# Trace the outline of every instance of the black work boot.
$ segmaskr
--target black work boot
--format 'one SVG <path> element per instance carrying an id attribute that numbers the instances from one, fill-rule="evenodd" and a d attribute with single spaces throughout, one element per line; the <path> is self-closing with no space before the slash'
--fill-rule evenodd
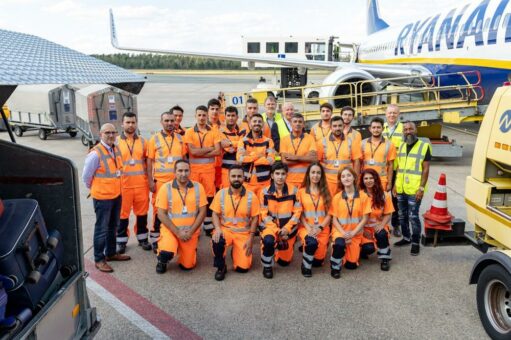
<path id="1" fill-rule="evenodd" d="M 215 280 L 220 281 L 224 280 L 226 273 L 227 270 L 225 266 L 222 268 L 218 268 L 216 272 L 215 273 L 215 277 L 214 275 Z"/>
<path id="2" fill-rule="evenodd" d="M 340 279 L 341 275 L 341 271 L 337 269 L 331 269 L 331 276 L 335 279 Z"/>
<path id="3" fill-rule="evenodd" d="M 410 245 L 411 243 L 411 241 L 409 240 L 407 240 L 403 238 L 403 239 L 400 240 L 394 243 L 394 246 L 398 247 Z"/>
<path id="4" fill-rule="evenodd" d="M 125 254 L 126 250 L 126 244 L 124 244 L 118 243 L 117 246 L 117 253 L 120 254 Z"/>
<path id="5" fill-rule="evenodd" d="M 273 268 L 271 267 L 264 267 L 263 270 L 263 276 L 268 279 L 272 279 L 273 277 Z"/>
<path id="6" fill-rule="evenodd" d="M 381 262 L 381 270 L 384 271 L 389 271 L 390 267 L 390 260 L 386 259 L 382 259 Z"/>
<path id="7" fill-rule="evenodd" d="M 307 268 L 302 264 L 301 268 L 301 272 L 304 277 L 312 277 L 312 270 Z"/>
<path id="8" fill-rule="evenodd" d="M 165 263 L 158 261 L 156 267 L 156 273 L 161 274 L 165 273 L 167 270 L 167 263 Z"/>
<path id="9" fill-rule="evenodd" d="M 142 247 L 143 250 L 148 251 L 152 249 L 152 245 L 146 240 L 142 240 L 144 241 L 139 241 L 138 245 L 141 247 Z"/>

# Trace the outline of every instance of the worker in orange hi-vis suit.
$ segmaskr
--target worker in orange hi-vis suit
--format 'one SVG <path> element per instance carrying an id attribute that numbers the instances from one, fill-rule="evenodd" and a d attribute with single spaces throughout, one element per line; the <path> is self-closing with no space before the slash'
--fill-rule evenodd
<path id="1" fill-rule="evenodd" d="M 217 128 L 215 129 L 207 125 L 207 119 L 208 109 L 204 106 L 200 106 L 196 108 L 196 123 L 194 127 L 187 129 L 185 136 L 185 142 L 188 146 L 191 169 L 190 179 L 197 182 L 201 183 L 205 190 L 209 203 L 211 202 L 216 192 L 215 181 L 215 158 L 221 154 L 221 137 Z M 211 217 L 211 210 L 208 209 L 203 228 L 207 236 L 210 236 L 213 229 Z"/>
<path id="2" fill-rule="evenodd" d="M 158 261 L 156 267 L 156 272 L 162 274 L 166 272 L 168 263 L 177 255 L 179 255 L 179 265 L 181 269 L 186 270 L 193 269 L 196 265 L 197 259 L 197 248 L 200 232 L 200 228 L 206 215 L 207 207 L 207 198 L 202 185 L 189 179 L 190 171 L 190 164 L 185 160 L 180 160 L 175 163 L 175 174 L 176 178 L 172 181 L 165 184 L 158 193 L 157 201 L 158 215 L 162 223 L 161 236 L 158 242 Z"/>
<path id="3" fill-rule="evenodd" d="M 247 99 L 245 108 L 246 114 L 245 118 L 242 123 L 240 129 L 248 132 L 250 129 L 250 124 L 251 118 L 254 114 L 258 114 L 259 110 L 259 106 L 258 101 L 254 98 L 250 98 L 248 99 Z M 264 136 L 271 139 L 271 130 L 268 124 L 264 124 L 264 117 L 263 119 L 263 123 L 262 132 L 263 136 Z"/>
<path id="4" fill-rule="evenodd" d="M 228 139 L 230 143 L 229 146 L 223 148 L 222 159 L 222 168 L 221 172 L 222 176 L 221 184 L 221 188 L 229 187 L 230 184 L 229 179 L 229 169 L 232 165 L 239 164 L 236 159 L 236 155 L 239 141 L 245 136 L 245 130 L 241 131 L 240 130 L 237 124 L 238 118 L 238 111 L 236 107 L 232 106 L 228 106 L 225 110 L 226 120 L 226 126 L 222 126 L 219 131 L 222 135 L 222 139 Z"/>
<path id="5" fill-rule="evenodd" d="M 263 276 L 268 279 L 273 278 L 274 256 L 279 266 L 287 266 L 291 263 L 294 252 L 294 245 L 296 240 L 297 230 L 302 209 L 300 203 L 297 198 L 298 188 L 285 182 L 288 174 L 288 169 L 287 165 L 279 161 L 272 165 L 271 172 L 272 181 L 268 187 L 264 188 L 259 197 L 261 205 L 261 223 L 262 227 L 261 236 L 261 260 L 263 267 Z"/>
<path id="6" fill-rule="evenodd" d="M 321 121 L 320 121 L 312 126 L 310 133 L 315 139 L 316 142 L 320 142 L 323 138 L 328 137 L 331 131 L 331 121 L 333 110 L 333 106 L 329 103 L 324 103 L 320 105 L 320 111 Z"/>
<path id="7" fill-rule="evenodd" d="M 272 140 L 262 135 L 263 117 L 257 113 L 251 117 L 251 131 L 239 141 L 237 153 L 237 160 L 242 166 L 244 170 L 245 180 L 245 187 L 259 195 L 263 188 L 269 185 L 270 181 L 270 170 L 275 158 L 275 152 Z"/>
<path id="8" fill-rule="evenodd" d="M 317 161 L 317 149 L 315 140 L 312 136 L 304 132 L 305 121 L 303 115 L 299 113 L 295 113 L 291 120 L 292 132 L 281 139 L 280 152 L 281 159 L 283 163 L 288 165 L 289 171 L 287 178 L 287 183 L 298 188 L 301 187 L 308 165 Z"/>
<path id="9" fill-rule="evenodd" d="M 208 124 L 216 134 L 220 135 L 220 130 L 223 125 L 225 121 L 225 114 L 220 114 L 221 108 L 221 104 L 219 100 L 215 98 L 213 98 L 208 101 L 207 107 L 208 109 Z M 215 157 L 215 187 L 218 189 L 221 185 L 221 174 L 222 158 L 221 154 Z M 228 139 L 224 138 L 226 140 L 222 140 L 221 145 L 222 148 L 228 144 Z M 220 119 L 220 116 L 223 116 L 223 120 Z"/>
<path id="10" fill-rule="evenodd" d="M 178 105 L 174 105 L 168 112 L 174 114 L 175 120 L 175 127 L 174 131 L 182 136 L 184 136 L 185 132 L 185 130 L 181 125 L 183 119 L 184 113 L 184 112 L 183 108 Z"/>
<path id="11" fill-rule="evenodd" d="M 224 279 L 227 271 L 225 262 L 225 258 L 227 251 L 227 247 L 232 246 L 232 257 L 234 269 L 238 272 L 245 273 L 251 268 L 252 262 L 252 254 L 253 240 L 259 220 L 259 201 L 256 195 L 251 191 L 246 189 L 243 185 L 243 168 L 239 165 L 233 165 L 229 171 L 230 186 L 217 192 L 211 206 L 213 213 L 213 222 L 215 229 L 212 238 L 212 246 L 214 257 L 214 265 L 217 269 L 215 276 L 215 280 L 220 281 Z"/>
<path id="12" fill-rule="evenodd" d="M 331 266 L 331 276 L 336 279 L 340 279 L 342 264 L 348 269 L 357 269 L 359 261 L 363 227 L 366 225 L 371 209 L 371 202 L 366 193 L 357 189 L 356 185 L 357 175 L 352 167 L 346 167 L 339 172 L 339 186 L 340 192 L 335 195 L 329 211 L 333 221 L 331 235 L 332 245 Z"/>
<path id="13" fill-rule="evenodd" d="M 390 192 L 392 188 L 392 181 L 390 180 L 393 176 L 393 165 L 397 155 L 396 149 L 393 143 L 382 136 L 384 121 L 380 117 L 376 117 L 371 120 L 369 127 L 369 131 L 371 132 L 371 137 L 364 139 L 361 144 L 362 156 L 362 169 L 373 169 L 378 173 L 383 187 L 385 191 Z"/>
<path id="14" fill-rule="evenodd" d="M 361 148 L 361 144 L 362 136 L 360 132 L 352 128 L 351 124 L 354 118 L 355 111 L 351 106 L 346 106 L 341 109 L 341 117 L 343 121 L 343 133 L 346 139 L 350 140 L 354 148 L 359 149 Z M 357 174 L 360 174 L 360 163 L 352 162 L 352 166 Z"/>
<path id="15" fill-rule="evenodd" d="M 352 139 L 345 136 L 342 130 L 343 126 L 342 118 L 339 116 L 334 116 L 331 121 L 332 131 L 328 137 L 323 138 L 317 146 L 318 150 L 318 158 L 325 169 L 329 189 L 332 196 L 336 194 L 338 190 L 338 171 L 344 167 L 354 165 L 359 168 L 360 159 L 362 155 L 360 145 L 356 147 Z"/>
<path id="16" fill-rule="evenodd" d="M 147 219 L 147 215 L 149 207 L 149 188 L 146 168 L 147 146 L 145 139 L 137 134 L 137 115 L 131 112 L 127 112 L 123 114 L 122 123 L 123 133 L 117 137 L 116 143 L 122 159 L 122 169 L 121 182 L 122 200 L 119 226 L 117 230 L 116 240 L 117 244 L 117 252 L 121 254 L 125 253 L 129 235 L 129 218 L 132 209 L 136 217 L 136 221 L 134 229 L 138 243 L 144 250 L 151 250 L 151 245 L 148 241 Z"/>
<path id="17" fill-rule="evenodd" d="M 327 251 L 330 232 L 331 217 L 329 211 L 332 202 L 332 198 L 328 187 L 325 172 L 320 163 L 312 163 L 307 169 L 302 188 L 298 192 L 297 198 L 302 207 L 301 222 L 298 231 L 298 236 L 302 243 L 303 255 L 301 270 L 303 277 L 312 277 L 312 267 L 318 267 L 322 265 L 325 259 Z"/>
<path id="18" fill-rule="evenodd" d="M 157 210 L 155 207 L 157 192 L 164 184 L 174 179 L 174 163 L 178 160 L 183 159 L 187 153 L 187 148 L 184 139 L 181 135 L 174 132 L 175 124 L 175 118 L 174 114 L 167 112 L 161 113 L 161 123 L 163 130 L 157 133 L 151 137 L 148 143 L 147 158 L 147 168 L 149 188 L 152 193 L 153 215 L 153 228 L 149 235 L 153 250 L 156 254 L 157 248 L 157 241 L 160 235 L 160 221 L 157 215 Z"/>

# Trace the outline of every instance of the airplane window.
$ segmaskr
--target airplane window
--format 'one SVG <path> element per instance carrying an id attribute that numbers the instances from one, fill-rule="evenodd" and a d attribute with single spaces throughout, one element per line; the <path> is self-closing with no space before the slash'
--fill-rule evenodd
<path id="1" fill-rule="evenodd" d="M 247 45 L 247 53 L 260 53 L 260 43 L 258 42 L 248 42 Z"/>
<path id="2" fill-rule="evenodd" d="M 285 53 L 298 53 L 298 42 L 285 42 Z"/>
<path id="3" fill-rule="evenodd" d="M 279 53 L 279 43 L 277 42 L 267 42 L 266 45 L 266 53 Z"/>

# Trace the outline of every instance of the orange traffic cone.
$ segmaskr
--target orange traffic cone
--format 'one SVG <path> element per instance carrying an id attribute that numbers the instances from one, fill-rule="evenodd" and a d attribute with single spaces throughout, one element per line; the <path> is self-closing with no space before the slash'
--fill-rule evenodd
<path id="1" fill-rule="evenodd" d="M 452 223 L 453 217 L 449 212 L 447 206 L 446 179 L 446 175 L 442 173 L 439 178 L 438 187 L 436 192 L 430 209 L 424 214 L 423 213 L 425 228 L 439 230 L 451 230 Z"/>

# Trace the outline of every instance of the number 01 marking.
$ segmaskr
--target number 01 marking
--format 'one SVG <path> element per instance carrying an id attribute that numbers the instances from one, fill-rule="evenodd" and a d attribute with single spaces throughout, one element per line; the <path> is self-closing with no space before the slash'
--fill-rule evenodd
<path id="1" fill-rule="evenodd" d="M 232 97 L 232 104 L 235 105 L 243 105 L 243 96 L 239 95 L 241 96 L 236 96 Z"/>

